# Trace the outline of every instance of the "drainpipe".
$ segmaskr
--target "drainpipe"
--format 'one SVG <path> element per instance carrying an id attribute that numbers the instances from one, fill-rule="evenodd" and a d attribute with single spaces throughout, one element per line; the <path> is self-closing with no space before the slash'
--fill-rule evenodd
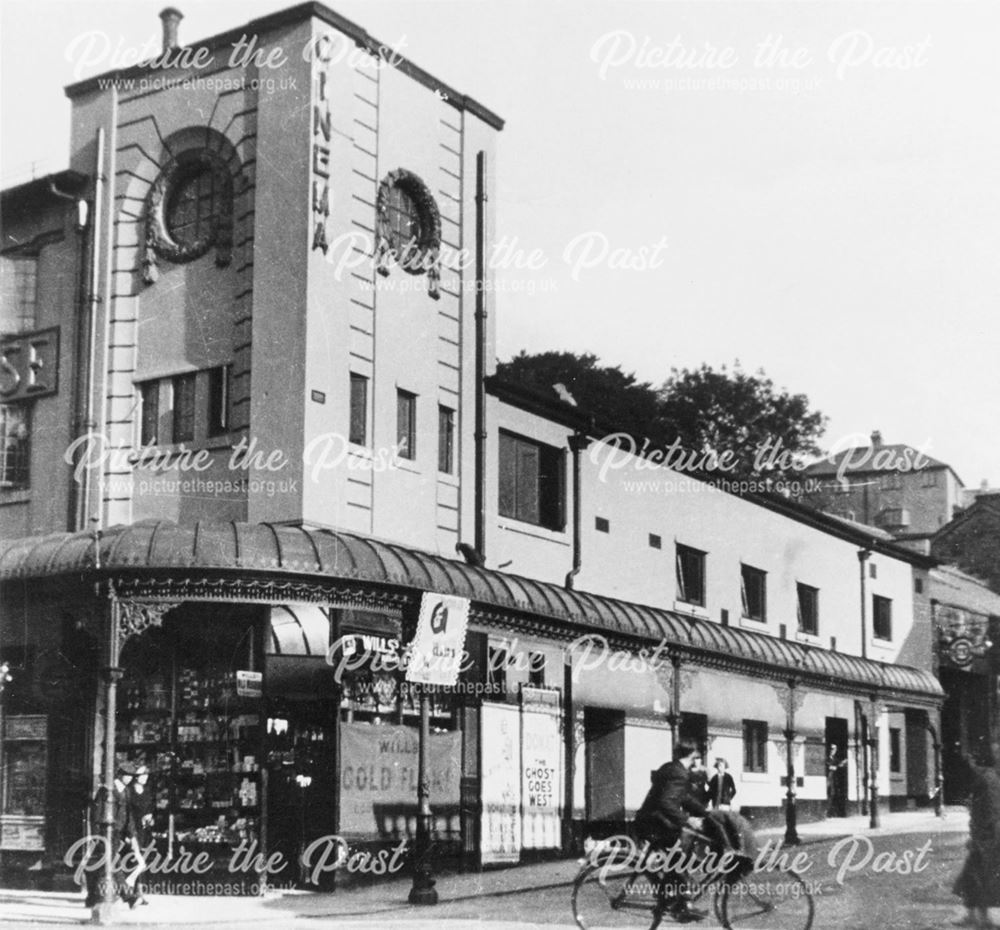
<path id="1" fill-rule="evenodd" d="M 576 577 L 582 566 L 582 523 L 581 482 L 581 453 L 586 450 L 591 440 L 585 433 L 578 432 L 569 437 L 568 443 L 572 456 L 573 478 L 573 556 L 572 569 L 565 577 L 565 587 L 569 590 L 573 589 Z"/>
<path id="2" fill-rule="evenodd" d="M 84 312 L 87 305 L 86 284 L 88 269 L 87 262 L 90 237 L 82 235 L 88 228 L 90 205 L 86 200 L 58 189 L 55 182 L 50 180 L 48 189 L 52 195 L 60 199 L 72 202 L 76 208 L 75 228 L 79 238 L 78 258 L 75 287 L 74 339 L 75 345 L 73 359 L 74 382 L 70 405 L 70 434 L 73 440 L 79 436 L 81 398 L 85 366 L 84 349 L 87 334 Z M 75 463 L 71 463 L 67 499 L 67 528 L 70 533 L 82 528 L 77 511 L 79 500 L 79 490 L 74 479 Z"/>
<path id="3" fill-rule="evenodd" d="M 487 429 L 486 424 L 486 401 L 485 394 L 487 311 L 485 284 L 486 272 L 487 184 L 487 155 L 485 151 L 478 151 L 476 161 L 476 203 L 475 330 L 475 505 L 475 548 L 485 564 L 486 552 L 486 506 L 485 502 Z"/>
<path id="4" fill-rule="evenodd" d="M 100 298 L 99 293 L 100 270 L 98 260 L 98 236 L 101 228 L 105 181 L 104 166 L 105 132 L 102 127 L 97 130 L 94 200 L 90 228 L 89 271 L 88 295 L 86 313 L 87 347 L 86 359 L 82 361 L 84 369 L 83 376 L 84 412 L 81 435 L 87 436 L 93 433 L 97 426 L 94 410 L 95 375 L 97 364 L 97 315 Z M 92 491 L 91 468 L 89 464 L 84 473 L 81 502 L 76 514 L 77 530 L 84 529 L 93 515 L 91 511 Z"/>
<path id="5" fill-rule="evenodd" d="M 861 628 L 861 652 L 862 658 L 867 658 L 867 570 L 867 562 L 872 553 L 869 549 L 860 549 L 857 554 L 859 562 L 860 584 Z"/>

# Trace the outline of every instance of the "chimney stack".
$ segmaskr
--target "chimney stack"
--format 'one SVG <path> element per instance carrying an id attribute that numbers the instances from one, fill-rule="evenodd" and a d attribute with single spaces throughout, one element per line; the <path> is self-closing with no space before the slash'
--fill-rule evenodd
<path id="1" fill-rule="evenodd" d="M 166 53 L 179 47 L 178 29 L 180 21 L 183 19 L 183 14 L 177 9 L 173 7 L 167 7 L 159 14 L 163 27 L 163 52 Z"/>
<path id="2" fill-rule="evenodd" d="M 871 442 L 872 448 L 879 448 L 883 445 L 882 433 L 878 430 L 876 430 L 871 433 Z"/>

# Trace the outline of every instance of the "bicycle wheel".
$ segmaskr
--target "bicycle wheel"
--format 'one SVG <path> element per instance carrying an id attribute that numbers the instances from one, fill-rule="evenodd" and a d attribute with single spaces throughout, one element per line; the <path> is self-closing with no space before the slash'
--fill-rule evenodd
<path id="1" fill-rule="evenodd" d="M 575 880 L 572 899 L 574 919 L 581 930 L 619 930 L 623 928 L 656 928 L 660 923 L 664 909 L 658 880 L 646 873 L 629 870 L 605 870 L 599 865 L 592 865 L 583 869 Z"/>
<path id="2" fill-rule="evenodd" d="M 722 926 L 728 930 L 739 930 L 743 928 L 765 930 L 811 930 L 814 914 L 814 903 L 803 880 L 793 872 L 753 872 L 731 883 L 723 890 L 720 908 Z"/>

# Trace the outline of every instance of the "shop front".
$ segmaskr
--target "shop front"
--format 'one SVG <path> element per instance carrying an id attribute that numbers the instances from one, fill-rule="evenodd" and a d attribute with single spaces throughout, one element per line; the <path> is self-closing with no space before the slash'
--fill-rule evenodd
<path id="1" fill-rule="evenodd" d="M 579 593 L 348 534 L 280 526 L 235 524 L 183 526 L 162 523 L 113 528 L 96 541 L 86 533 L 21 541 L 0 553 L 0 661 L 10 662 L 13 679 L 3 697 L 3 829 L 0 858 L 5 880 L 71 881 L 67 850 L 102 826 L 88 814 L 88 799 L 120 761 L 149 767 L 155 861 L 146 880 L 177 892 L 191 874 L 230 894 L 253 894 L 266 884 L 327 890 L 350 875 L 382 877 L 411 867 L 417 834 L 421 693 L 406 679 L 407 650 L 425 596 L 448 596 L 468 602 L 467 655 L 456 687 L 427 689 L 430 826 L 435 862 L 452 858 L 470 865 L 495 865 L 578 851 L 586 836 L 618 829 L 631 815 L 678 734 L 695 734 L 706 751 L 728 755 L 746 808 L 767 820 L 797 796 L 822 817 L 827 801 L 824 755 L 834 732 L 852 758 L 848 781 L 862 778 L 861 754 L 879 760 L 869 738 L 846 730 L 857 705 L 878 734 L 889 710 L 930 720 L 941 703 L 940 687 L 928 672 L 857 659 L 671 613 Z M 919 758 L 919 747 L 906 745 L 903 756 Z"/>

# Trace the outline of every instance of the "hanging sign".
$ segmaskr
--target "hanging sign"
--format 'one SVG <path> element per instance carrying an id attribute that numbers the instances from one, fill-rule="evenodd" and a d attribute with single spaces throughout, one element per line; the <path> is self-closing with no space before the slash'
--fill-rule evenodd
<path id="1" fill-rule="evenodd" d="M 465 598 L 425 592 L 422 599 L 417 631 L 412 644 L 406 674 L 407 681 L 443 686 L 454 686 L 457 681 L 464 654 L 470 602 Z"/>

